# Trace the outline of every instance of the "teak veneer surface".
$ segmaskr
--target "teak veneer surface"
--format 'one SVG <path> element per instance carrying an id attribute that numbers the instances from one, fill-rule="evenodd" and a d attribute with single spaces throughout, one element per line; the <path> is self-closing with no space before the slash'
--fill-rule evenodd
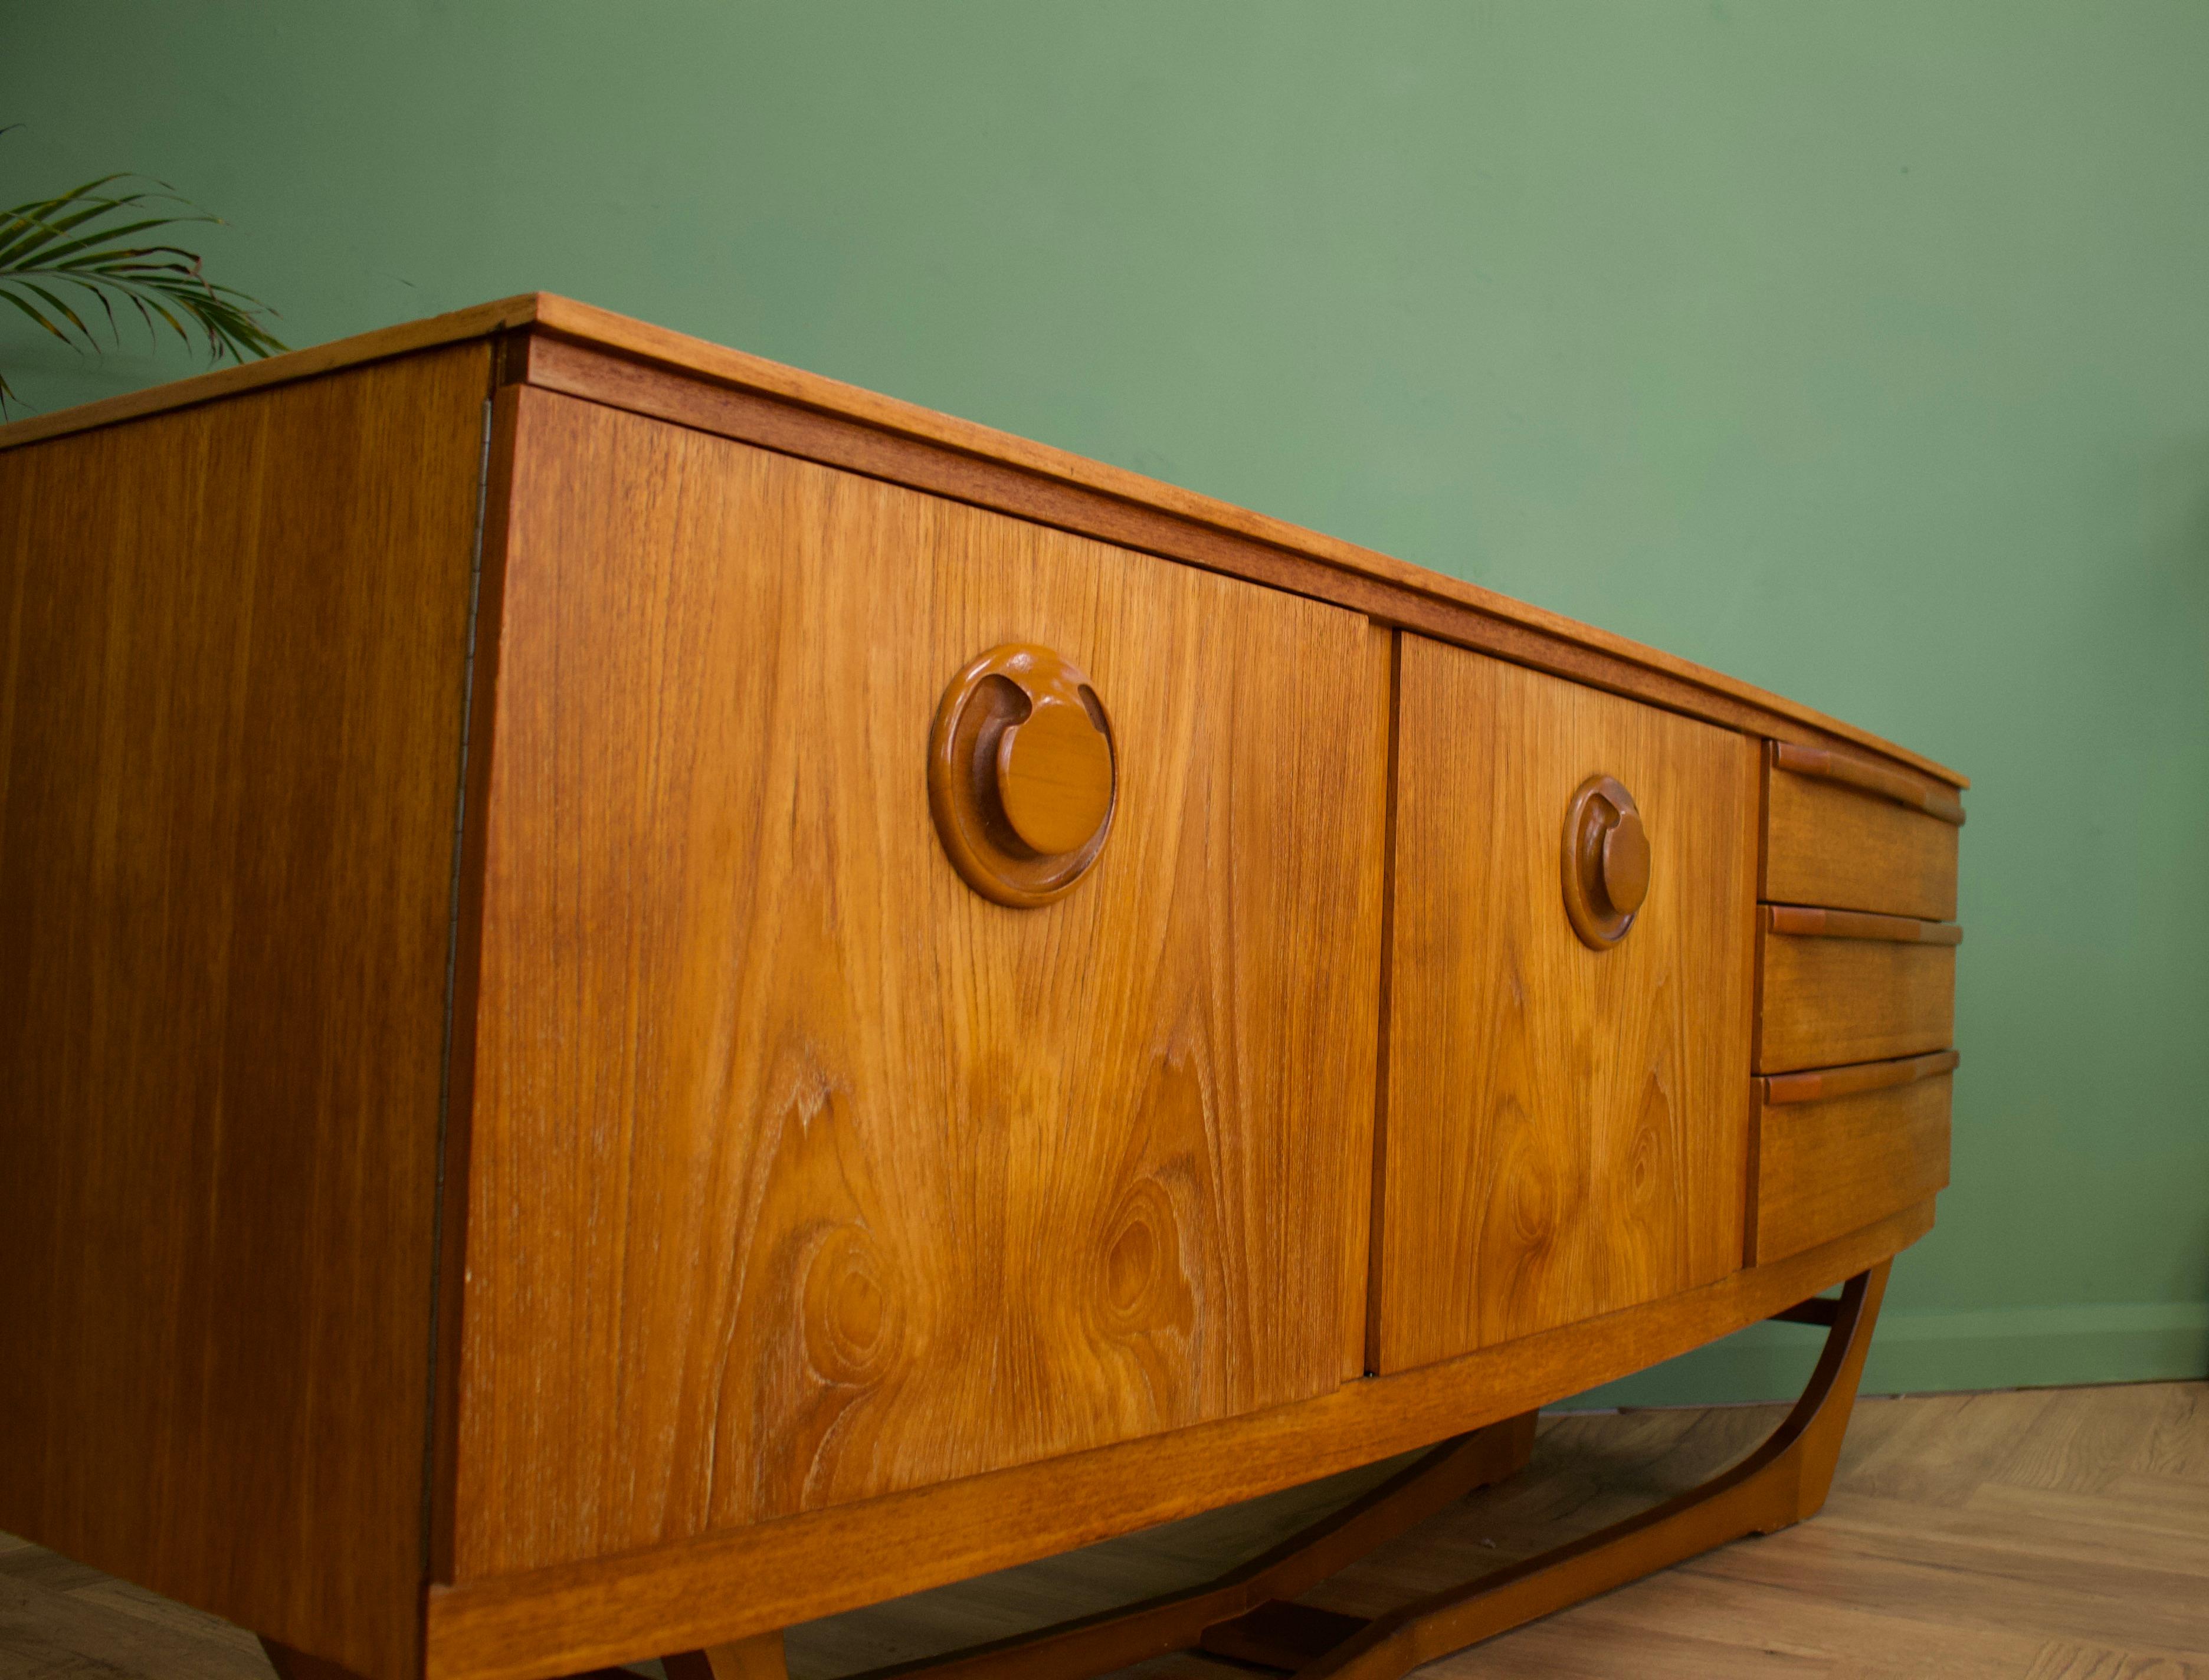
<path id="1" fill-rule="evenodd" d="M 100 1567 L 377 1676 L 418 1666 L 425 1401 L 454 825 L 488 351 L 472 344 L 14 450 L 0 459 L 0 1522 Z"/>
<path id="2" fill-rule="evenodd" d="M 486 838 L 454 1558 L 460 1581 L 625 1551 L 1262 1408 L 1323 1392 L 1360 1370 L 1386 746 L 1387 636 L 1351 614 L 699 433 L 534 390 L 518 393 Z M 1111 716 L 1121 781 L 1111 839 L 1092 872 L 1062 900 L 1008 910 L 970 891 L 944 857 L 930 819 L 925 749 L 939 694 L 976 653 L 1017 639 L 1049 645 L 1086 671 Z"/>
<path id="3" fill-rule="evenodd" d="M 522 341 L 517 377 L 528 383 L 583 379 L 591 387 L 570 392 L 621 405 L 685 402 L 692 411 L 661 417 L 716 429 L 698 410 L 719 389 L 870 429 L 889 446 L 909 440 L 942 461 L 964 460 L 964 489 L 924 484 L 971 500 L 1011 501 L 1004 511 L 1049 518 L 1032 500 L 1035 489 L 1058 487 L 1091 498 L 1084 521 L 1112 503 L 1116 519 L 1149 512 L 1147 547 L 1199 564 L 1232 567 L 1212 536 L 1286 561 L 1303 590 L 1449 639 L 1493 642 L 1492 651 L 1752 732 L 1795 738 L 1813 747 L 1847 743 L 1944 787 L 1968 786 L 1966 777 L 1897 745 L 1737 679 L 1482 588 L 1300 527 L 1040 444 L 551 294 L 535 293 L 363 334 L 346 340 L 0 427 L 0 449 L 311 375 L 338 367 L 506 330 Z M 638 395 L 656 372 L 677 375 L 691 394 Z M 1087 534 L 1126 543 L 1123 531 L 1097 528 Z M 599 351 L 594 365 L 562 351 Z M 862 466 L 898 478 L 904 468 Z"/>
<path id="4" fill-rule="evenodd" d="M 1756 1072 L 1772 1074 L 1913 1056 L 1947 1048 L 1953 1043 L 1955 945 L 1848 938 L 1798 937 L 1767 932 L 1760 935 L 1762 969 Z"/>
<path id="5" fill-rule="evenodd" d="M 1767 836 L 1761 896 L 1770 901 L 1947 921 L 1957 915 L 1959 826 L 1845 783 L 1800 775 L 1773 765 L 1767 771 Z"/>
<path id="6" fill-rule="evenodd" d="M 1944 1072 L 1807 1101 L 1757 1104 L 1758 1148 L 1751 1264 L 1760 1264 L 1803 1251 L 1888 1213 L 1928 1200 L 1949 1182 L 1949 1120 L 1953 1074 Z"/>
<path id="7" fill-rule="evenodd" d="M 1752 744 L 1734 734 L 1479 655 L 1406 636 L 1401 651 L 1389 1023 L 1372 1365 L 1391 1371 L 1708 1283 L 1739 1263 L 1746 1147 L 1757 770 Z M 1653 858 L 1648 896 L 1622 941 L 1592 950 L 1573 930 L 1560 891 L 1563 817 L 1576 787 L 1597 772 L 1616 777 L 1639 806 Z"/>

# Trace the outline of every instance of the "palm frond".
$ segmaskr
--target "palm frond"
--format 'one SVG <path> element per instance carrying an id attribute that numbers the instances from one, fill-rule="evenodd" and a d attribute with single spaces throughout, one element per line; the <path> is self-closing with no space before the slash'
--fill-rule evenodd
<path id="1" fill-rule="evenodd" d="M 275 313 L 255 297 L 206 279 L 200 255 L 172 243 L 135 243 L 141 237 L 194 223 L 219 224 L 220 219 L 146 178 L 116 173 L 90 181 L 56 196 L 0 210 L 0 297 L 64 343 L 95 355 L 121 337 L 117 306 L 135 310 L 152 339 L 166 327 L 188 345 L 202 336 L 211 361 L 263 357 L 286 349 L 263 322 Z M 0 418 L 16 399 L 0 375 Z M 87 298 L 99 306 L 97 313 L 74 306 Z"/>

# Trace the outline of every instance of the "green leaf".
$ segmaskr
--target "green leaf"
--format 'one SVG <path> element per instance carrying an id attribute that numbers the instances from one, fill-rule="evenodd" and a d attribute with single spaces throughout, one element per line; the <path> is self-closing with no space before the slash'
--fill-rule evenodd
<path id="1" fill-rule="evenodd" d="M 69 342 L 67 335 L 42 313 L 16 293 L 13 287 L 0 282 L 0 297 L 13 304 L 48 332 L 65 342 Z"/>
<path id="2" fill-rule="evenodd" d="M 112 175 L 75 189 L 60 198 L 16 207 L 0 214 L 23 225 L 9 230 L 7 243 L 0 245 L 0 263 L 12 263 L 50 240 L 105 213 L 141 202 L 144 195 L 135 195 L 124 198 L 104 198 L 78 204 L 75 210 L 62 213 L 91 189 L 123 177 Z"/>
<path id="3" fill-rule="evenodd" d="M 25 281 L 21 283 L 24 287 L 53 308 L 84 336 L 89 346 L 97 350 L 97 342 L 75 311 L 52 293 L 34 283 Z"/>
<path id="4" fill-rule="evenodd" d="M 204 333 L 210 358 L 263 357 L 286 350 L 262 318 L 274 312 L 247 293 L 207 279 L 200 254 L 174 243 L 132 244 L 132 239 L 191 224 L 220 224 L 219 219 L 151 178 L 116 172 L 86 182 L 57 195 L 0 210 L 0 297 L 62 341 L 100 354 L 105 344 L 119 342 L 118 303 L 135 309 L 151 334 L 165 325 L 189 345 L 195 329 Z M 51 287 L 74 288 L 98 302 L 106 330 L 99 333 Z M 0 377 L 0 417 L 15 399 L 14 391 Z"/>

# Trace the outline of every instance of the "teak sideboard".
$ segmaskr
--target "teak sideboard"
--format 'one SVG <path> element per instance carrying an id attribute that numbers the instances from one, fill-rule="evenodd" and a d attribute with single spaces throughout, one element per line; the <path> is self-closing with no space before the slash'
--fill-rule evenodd
<path id="1" fill-rule="evenodd" d="M 253 1629 L 287 1677 L 535 1680 L 658 1655 L 681 1677 L 780 1675 L 782 1628 L 1424 1448 L 1424 1455 L 1300 1539 L 1194 1591 L 936 1663 L 965 1677 L 1089 1674 L 1183 1647 L 1307 1675 L 1386 1676 L 1724 1540 L 1796 1521 L 1822 1501 L 1892 1257 L 1926 1232 L 1947 1177 L 1960 776 L 1776 695 L 1463 583 L 1115 469 L 552 297 L 531 295 L 0 429 L 0 1527 Z M 1825 1356 L 1785 1427 L 1734 1472 L 1615 1531 L 1367 1622 L 1296 1603 L 1333 1569 L 1526 1458 L 1536 1408 L 1773 1316 L 1830 1325 Z"/>

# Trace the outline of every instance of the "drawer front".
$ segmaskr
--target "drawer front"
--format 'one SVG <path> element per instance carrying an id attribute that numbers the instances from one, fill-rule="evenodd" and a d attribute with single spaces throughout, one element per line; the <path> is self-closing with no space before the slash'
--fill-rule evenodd
<path id="1" fill-rule="evenodd" d="M 1894 775 L 1869 771 L 1851 760 L 1774 743 L 1769 759 L 1767 793 L 1767 839 L 1761 897 L 1771 902 L 1818 905 L 1947 921 L 1956 915 L 1959 825 L 1927 811 L 1927 802 L 1961 819 L 1953 797 Z M 1840 778 L 1854 771 L 1883 792 Z M 1915 787 L 1921 799 L 1913 805 L 1894 796 Z"/>
<path id="2" fill-rule="evenodd" d="M 1767 905 L 1761 931 L 1761 999 L 1756 1071 L 1774 1073 L 1899 1058 L 1946 1049 L 1953 1043 L 1954 967 L 1958 928 L 1905 919 Z"/>
<path id="3" fill-rule="evenodd" d="M 1371 1363 L 1381 1371 L 1416 1365 L 1712 1281 L 1740 1265 L 1743 1249 L 1757 777 L 1754 745 L 1741 736 L 1527 669 L 1405 635 L 1400 651 L 1397 797 L 1381 1213 Z M 1564 821 L 1578 790 L 1593 776 L 1613 777 L 1639 808 L 1649 842 L 1648 893 L 1624 938 L 1599 950 L 1578 933 L 1562 890 Z"/>
<path id="4" fill-rule="evenodd" d="M 1954 1053 L 1757 1081 L 1756 1197 L 1752 1214 L 1751 1257 L 1755 1264 L 1784 1259 L 1921 1203 L 1947 1185 L 1949 1177 L 1949 1119 Z"/>
<path id="5" fill-rule="evenodd" d="M 862 477 L 569 399 L 529 392 L 519 409 L 486 848 L 454 1554 L 462 1578 L 622 1551 L 1283 1403 L 1333 1388 L 1361 1369 L 1375 1052 L 1389 639 L 1355 615 Z M 928 755 L 940 697 L 977 655 L 1010 641 L 1048 645 L 1085 674 L 1108 717 L 1118 787 L 1102 853 L 1064 897 L 1025 909 L 984 898 L 949 861 L 931 814 Z"/>

